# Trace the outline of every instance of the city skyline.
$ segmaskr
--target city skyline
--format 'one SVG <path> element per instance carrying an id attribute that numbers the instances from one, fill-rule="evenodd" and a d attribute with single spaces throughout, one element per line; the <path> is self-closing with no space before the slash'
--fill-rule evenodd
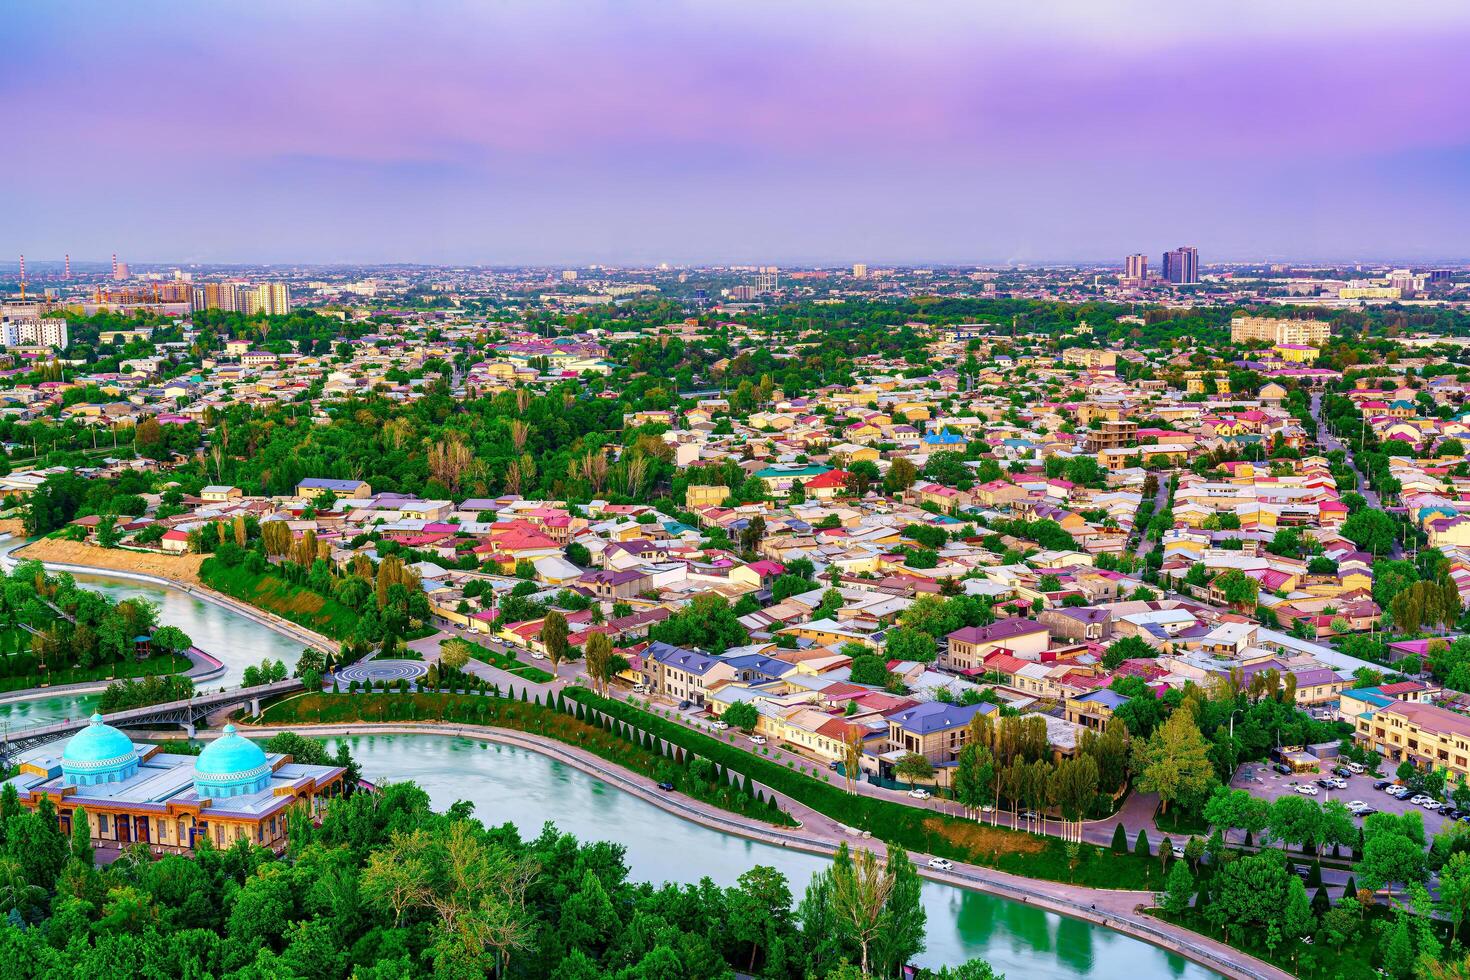
<path id="1" fill-rule="evenodd" d="M 1448 2 L 1422 5 L 1435 37 L 1373 5 L 1310 2 L 1284 10 L 1249 2 L 1225 14 L 1154 3 L 1070 4 L 1003 14 L 941 2 L 906 11 L 901 22 L 876 4 L 649 4 L 439 5 L 431 15 L 378 3 L 344 13 L 330 5 L 200 10 L 153 2 L 124 12 L 85 2 L 19 10 L 12 18 L 13 55 L 0 70 L 0 92 L 23 111 L 20 139 L 0 165 L 0 205 L 8 215 L 0 255 L 101 257 L 116 251 L 140 262 L 536 264 L 983 264 L 1111 261 L 1191 243 L 1210 261 L 1429 261 L 1466 258 L 1460 230 L 1470 216 L 1470 123 L 1455 105 L 1470 71 L 1461 63 L 1470 11 Z"/>

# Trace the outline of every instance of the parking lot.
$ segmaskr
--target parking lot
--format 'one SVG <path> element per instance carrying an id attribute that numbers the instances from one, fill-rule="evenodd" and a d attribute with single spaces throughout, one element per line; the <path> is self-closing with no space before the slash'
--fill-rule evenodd
<path id="1" fill-rule="evenodd" d="M 1439 812 L 1426 810 L 1420 806 L 1409 804 L 1409 798 L 1400 800 L 1372 787 L 1383 778 L 1369 774 L 1341 778 L 1348 784 L 1344 789 L 1332 790 L 1316 786 L 1316 780 L 1332 777 L 1331 767 L 1326 765 L 1321 773 L 1310 771 L 1289 776 L 1278 774 L 1267 763 L 1245 763 L 1237 772 L 1231 787 L 1243 789 L 1270 802 L 1283 795 L 1297 792 L 1297 787 L 1305 783 L 1317 787 L 1318 793 L 1313 799 L 1321 803 L 1334 799 L 1344 802 L 1361 801 L 1383 813 L 1402 814 L 1412 810 L 1421 814 L 1428 838 L 1439 832 L 1447 818 Z"/>

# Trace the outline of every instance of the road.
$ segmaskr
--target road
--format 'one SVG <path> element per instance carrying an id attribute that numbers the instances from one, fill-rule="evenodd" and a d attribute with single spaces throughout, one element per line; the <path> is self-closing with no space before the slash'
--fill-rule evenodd
<path id="1" fill-rule="evenodd" d="M 1154 475 L 1158 484 L 1154 498 L 1154 505 L 1151 517 L 1160 513 L 1165 509 L 1168 501 L 1171 480 L 1169 473 L 1160 471 Z M 1146 522 L 1143 526 L 1135 529 L 1140 536 L 1140 542 L 1137 553 L 1140 557 L 1146 557 L 1158 544 L 1148 534 L 1148 526 Z"/>
<path id="2" fill-rule="evenodd" d="M 1321 416 L 1322 393 L 1318 391 L 1312 392 L 1310 412 L 1318 427 L 1318 441 L 1326 451 L 1344 450 L 1347 464 L 1354 474 L 1357 482 L 1357 492 L 1362 495 L 1369 508 L 1380 511 L 1385 510 L 1380 495 L 1368 485 L 1366 478 L 1358 468 L 1351 448 L 1346 446 L 1331 432 Z M 1403 549 L 1396 539 L 1390 553 L 1390 558 L 1397 559 L 1403 558 Z"/>

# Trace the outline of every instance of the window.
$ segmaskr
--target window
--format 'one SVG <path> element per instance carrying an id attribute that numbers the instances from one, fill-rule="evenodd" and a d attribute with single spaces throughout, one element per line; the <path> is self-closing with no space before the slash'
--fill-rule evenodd
<path id="1" fill-rule="evenodd" d="M 108 816 L 104 813 L 97 814 L 98 830 L 99 835 L 108 833 Z"/>

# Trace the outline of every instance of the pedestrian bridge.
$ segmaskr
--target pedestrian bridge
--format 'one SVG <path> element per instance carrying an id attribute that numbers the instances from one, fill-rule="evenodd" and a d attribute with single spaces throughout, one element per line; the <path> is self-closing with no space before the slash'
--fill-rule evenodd
<path id="1" fill-rule="evenodd" d="M 118 728 L 147 725 L 179 725 L 189 737 L 193 737 L 196 723 L 211 713 L 225 707 L 248 703 L 252 714 L 259 713 L 260 700 L 305 689 L 300 679 L 291 678 L 273 683 L 212 693 L 202 693 L 192 698 L 112 712 L 104 716 L 105 723 Z M 89 723 L 87 717 L 34 726 L 6 734 L 3 754 L 7 757 L 45 743 L 66 737 L 79 731 Z"/>

